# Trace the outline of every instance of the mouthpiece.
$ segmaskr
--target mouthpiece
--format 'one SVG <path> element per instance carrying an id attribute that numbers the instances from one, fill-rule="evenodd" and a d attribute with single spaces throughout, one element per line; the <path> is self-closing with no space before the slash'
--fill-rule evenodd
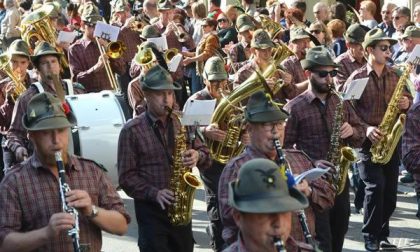
<path id="1" fill-rule="evenodd" d="M 56 153 L 55 151 L 55 160 L 58 161 L 63 161 L 62 158 L 62 156 L 61 151 L 57 151 Z"/>

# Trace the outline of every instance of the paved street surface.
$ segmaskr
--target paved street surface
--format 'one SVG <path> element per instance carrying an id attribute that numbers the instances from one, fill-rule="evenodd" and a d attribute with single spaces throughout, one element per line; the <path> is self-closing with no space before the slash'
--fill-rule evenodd
<path id="1" fill-rule="evenodd" d="M 398 246 L 401 249 L 398 251 L 420 251 L 420 221 L 416 218 L 417 204 L 415 194 L 412 187 L 400 185 L 399 190 L 397 208 L 393 215 L 390 222 L 391 230 L 391 234 L 390 241 Z M 137 245 L 137 227 L 134 210 L 133 200 L 125 195 L 123 192 L 120 192 L 132 218 L 129 228 L 128 234 L 122 237 L 110 235 L 104 232 L 103 252 L 132 252 L 139 251 Z M 204 200 L 204 193 L 203 189 L 199 189 L 196 193 L 193 215 L 193 226 L 194 236 L 197 243 L 195 247 L 195 251 L 200 252 L 212 252 L 208 245 L 208 238 L 205 230 L 207 223 L 206 208 Z M 344 245 L 343 252 L 365 251 L 364 248 L 363 238 L 360 231 L 363 220 L 362 214 L 354 214 L 354 207 L 352 203 L 352 212 L 349 229 Z"/>

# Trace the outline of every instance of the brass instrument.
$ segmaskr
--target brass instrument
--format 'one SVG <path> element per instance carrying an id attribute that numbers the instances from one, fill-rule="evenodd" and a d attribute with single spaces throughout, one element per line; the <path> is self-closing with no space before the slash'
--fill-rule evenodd
<path id="1" fill-rule="evenodd" d="M 183 24 L 177 24 L 173 21 L 169 23 L 171 24 L 175 27 L 174 32 L 177 38 L 180 43 L 183 43 L 187 41 L 189 35 L 188 34 L 184 29 L 180 27 Z"/>
<path id="2" fill-rule="evenodd" d="M 135 62 L 139 64 L 142 68 L 142 70 L 148 70 L 157 64 L 157 60 L 156 57 L 151 48 L 147 48 L 142 46 L 138 46 L 138 52 L 135 56 Z"/>
<path id="3" fill-rule="evenodd" d="M 357 155 L 355 151 L 350 147 L 343 145 L 340 135 L 340 129 L 343 123 L 343 111 L 344 101 L 341 94 L 335 91 L 333 83 L 330 90 L 338 96 L 339 100 L 335 112 L 330 141 L 330 145 L 329 150 L 327 156 L 327 160 L 334 164 L 335 170 L 336 168 L 336 173 L 333 177 L 331 182 L 336 188 L 336 194 L 338 195 L 342 193 L 344 189 L 346 182 L 349 168 L 351 164 L 357 160 Z"/>
<path id="4" fill-rule="evenodd" d="M 27 15 L 21 20 L 21 24 L 20 29 L 22 32 L 22 38 L 29 46 L 33 50 L 38 42 L 39 41 L 45 41 L 55 47 L 57 39 L 56 30 L 52 25 L 49 19 L 49 15 L 54 11 L 54 5 L 44 5 L 44 6 L 32 12 Z M 60 62 L 63 68 L 68 68 L 69 65 L 65 57 L 60 57 Z M 63 49 L 58 47 L 57 46 L 57 51 L 63 54 Z"/>
<path id="5" fill-rule="evenodd" d="M 21 80 L 20 76 L 17 76 L 13 70 L 10 64 L 10 58 L 7 54 L 3 54 L 1 55 L 0 56 L 0 70 L 6 73 L 13 82 L 15 86 L 14 93 L 12 97 L 14 101 L 26 90 L 26 88 L 24 84 Z"/>
<path id="6" fill-rule="evenodd" d="M 141 33 L 143 28 L 148 24 L 141 21 L 136 20 L 134 21 L 130 24 L 130 29 L 136 32 Z"/>
<path id="7" fill-rule="evenodd" d="M 392 96 L 390 100 L 386 111 L 381 123 L 377 128 L 382 132 L 383 136 L 381 140 L 375 144 L 372 144 L 370 151 L 372 154 L 372 162 L 376 163 L 385 164 L 389 162 L 400 139 L 402 135 L 405 123 L 406 115 L 402 113 L 398 116 L 400 112 L 398 105 L 399 100 L 402 96 L 403 91 L 410 74 L 413 68 L 413 64 L 408 63 L 404 71 L 400 77 Z M 419 64 L 420 58 L 416 58 L 414 65 L 415 64 Z"/>
<path id="8" fill-rule="evenodd" d="M 169 184 L 169 189 L 174 192 L 175 198 L 174 202 L 168 207 L 168 216 L 171 223 L 178 226 L 182 225 L 186 225 L 190 223 L 192 219 L 192 207 L 194 199 L 195 190 L 202 185 L 199 179 L 191 173 L 191 168 L 183 166 L 182 155 L 187 149 L 186 140 L 186 130 L 184 126 L 182 126 L 175 137 L 175 141 L 173 159 L 173 174 Z M 164 107 L 171 113 L 172 113 L 172 108 Z M 176 117 L 180 123 L 180 119 L 177 114 Z"/>
<path id="9" fill-rule="evenodd" d="M 179 52 L 177 48 L 171 48 L 167 50 L 164 54 L 164 58 L 167 64 L 168 63 L 169 63 L 175 55 L 176 56 Z"/>
<path id="10" fill-rule="evenodd" d="M 262 28 L 263 29 L 268 32 L 268 33 L 272 39 L 275 39 L 279 34 L 281 32 L 284 30 L 282 26 L 278 23 L 274 21 L 269 17 L 266 15 L 261 14 L 259 17 L 261 22 Z"/>
<path id="11" fill-rule="evenodd" d="M 212 159 L 224 164 L 225 164 L 233 157 L 241 153 L 245 146 L 240 141 L 240 133 L 242 129 L 242 124 L 239 119 L 242 112 L 237 108 L 241 107 L 241 102 L 249 98 L 254 93 L 261 90 L 266 89 L 266 87 L 261 80 L 261 78 L 267 79 L 271 77 L 276 70 L 278 65 L 286 58 L 294 54 L 285 44 L 278 44 L 274 49 L 274 55 L 271 63 L 262 74 L 262 77 L 259 73 L 255 72 L 244 82 L 230 93 L 227 97 L 221 99 L 212 116 L 211 123 L 217 125 L 225 130 L 227 134 L 223 142 L 218 142 L 207 138 L 207 145 L 209 148 Z M 279 91 L 282 85 L 280 80 L 275 87 L 275 90 L 267 90 L 268 93 L 275 93 Z"/>

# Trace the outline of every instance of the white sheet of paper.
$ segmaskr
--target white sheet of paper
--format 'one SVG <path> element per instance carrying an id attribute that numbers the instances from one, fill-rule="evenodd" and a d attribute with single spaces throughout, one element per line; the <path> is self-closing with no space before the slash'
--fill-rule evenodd
<path id="1" fill-rule="evenodd" d="M 189 100 L 184 106 L 183 115 L 181 119 L 182 126 L 183 125 L 209 125 L 211 122 L 211 117 L 214 111 L 216 103 L 216 102 L 215 98 L 214 100 Z"/>
<path id="2" fill-rule="evenodd" d="M 119 27 L 113 26 L 100 21 L 96 23 L 96 26 L 94 32 L 94 36 L 97 37 L 110 41 L 115 42 L 117 41 L 120 29 Z"/>
<path id="3" fill-rule="evenodd" d="M 182 55 L 178 53 L 178 54 L 174 56 L 171 60 L 168 65 L 168 68 L 170 72 L 176 72 L 176 70 L 177 70 L 180 63 L 182 59 Z"/>
<path id="4" fill-rule="evenodd" d="M 160 36 L 162 37 L 154 38 L 147 38 L 147 42 L 148 41 L 155 43 L 159 51 L 163 52 L 164 51 L 168 50 L 168 48 L 167 41 L 165 36 Z"/>
<path id="5" fill-rule="evenodd" d="M 411 53 L 407 61 L 413 63 L 413 62 L 416 58 L 420 58 L 420 44 L 417 44 Z"/>
<path id="6" fill-rule="evenodd" d="M 60 31 L 58 35 L 57 41 L 58 43 L 62 42 L 71 43 L 73 42 L 77 34 L 76 32 L 70 32 L 64 31 Z"/>
<path id="7" fill-rule="evenodd" d="M 330 168 L 325 169 L 316 167 L 318 168 L 312 168 L 294 177 L 295 179 L 296 184 L 298 184 L 304 179 L 306 179 L 308 183 L 309 182 L 310 182 L 321 177 L 323 175 L 328 172 Z"/>
<path id="8" fill-rule="evenodd" d="M 354 80 L 350 83 L 345 91 L 344 100 L 355 100 L 360 99 L 361 96 L 366 86 L 369 79 L 370 78 L 360 78 L 362 79 L 358 79 Z"/>

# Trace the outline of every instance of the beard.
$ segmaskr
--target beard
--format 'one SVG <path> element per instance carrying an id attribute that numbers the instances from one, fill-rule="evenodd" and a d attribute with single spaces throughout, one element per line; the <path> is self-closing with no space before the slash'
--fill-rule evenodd
<path id="1" fill-rule="evenodd" d="M 323 94 L 328 93 L 330 92 L 330 88 L 331 84 L 329 83 L 321 83 L 316 80 L 314 79 L 316 78 L 311 77 L 310 82 L 313 89 L 318 93 Z"/>

